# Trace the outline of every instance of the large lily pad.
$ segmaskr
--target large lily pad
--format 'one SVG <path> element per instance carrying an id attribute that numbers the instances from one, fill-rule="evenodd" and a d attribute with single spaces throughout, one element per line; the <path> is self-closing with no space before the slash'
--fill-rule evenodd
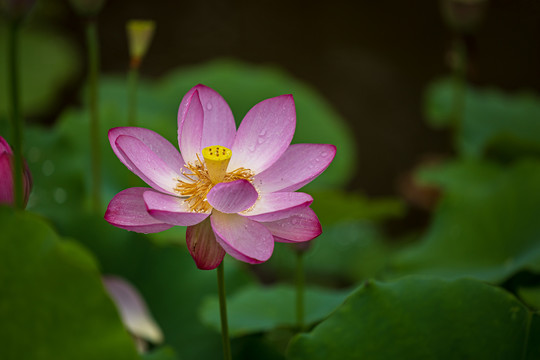
<path id="1" fill-rule="evenodd" d="M 60 239 L 46 222 L 34 215 L 27 213 L 14 212 L 10 209 L 0 207 L 0 226 L 2 233 L 0 241 L 0 317 L 4 326 L 0 326 L 0 348 L 3 359 L 30 359 L 34 360 L 63 359 L 139 359 L 133 341 L 123 326 L 115 307 L 104 289 L 95 261 L 88 252 L 75 242 Z"/>
<path id="2" fill-rule="evenodd" d="M 430 226 L 421 240 L 396 258 L 395 266 L 398 274 L 426 274 L 452 278 L 467 276 L 493 282 L 500 282 L 523 269 L 540 273 L 540 223 L 537 218 L 540 213 L 540 162 L 535 160 L 519 162 L 508 167 L 487 162 L 456 162 L 424 172 L 421 176 L 425 181 L 442 186 L 444 193 Z"/>
<path id="3" fill-rule="evenodd" d="M 395 282 L 385 283 L 373 281 L 367 282 L 354 293 L 328 318 L 308 333 L 298 335 L 290 344 L 288 358 L 292 360 L 342 359 L 491 359 L 537 359 L 540 355 L 538 344 L 540 340 L 540 317 L 530 311 L 512 295 L 501 289 L 478 281 L 467 279 L 448 281 L 434 278 L 408 277 Z"/>

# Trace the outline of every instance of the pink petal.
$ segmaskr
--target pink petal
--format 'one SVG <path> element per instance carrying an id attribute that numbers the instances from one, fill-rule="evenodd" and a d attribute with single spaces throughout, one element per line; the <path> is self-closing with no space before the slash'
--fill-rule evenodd
<path id="1" fill-rule="evenodd" d="M 232 146 L 232 157 L 228 169 L 232 170 L 242 167 L 252 170 L 256 173 L 260 173 L 272 165 L 285 151 L 289 145 L 294 134 L 296 118 L 294 101 L 292 95 L 284 95 L 277 97 L 265 100 L 254 106 L 246 115 L 238 129 L 234 143 Z"/>
<path id="2" fill-rule="evenodd" d="M 0 152 L 0 204 L 13 204 L 14 200 L 13 175 L 11 165 L 11 159 L 12 155 L 6 151 L 7 152 Z M 0 146 L 2 145 L 1 142 L 2 138 L 0 136 Z"/>
<path id="3" fill-rule="evenodd" d="M 129 188 L 117 194 L 110 202 L 104 217 L 106 221 L 115 226 L 127 230 L 142 233 L 154 233 L 163 231 L 172 227 L 172 225 L 166 224 L 154 218 L 148 214 L 143 198 L 143 193 L 151 190 L 147 188 Z"/>
<path id="4" fill-rule="evenodd" d="M 223 247 L 228 254 L 239 260 L 252 264 L 261 263 L 269 259 L 273 251 L 274 241 L 272 235 L 265 226 L 249 219 L 235 214 L 225 214 L 214 210 L 211 216 L 211 224 L 215 234 L 217 242 Z"/>
<path id="5" fill-rule="evenodd" d="M 163 342 L 163 334 L 160 328 L 150 313 L 143 298 L 137 290 L 132 285 L 122 278 L 115 276 L 102 276 L 103 283 L 107 291 L 112 298 L 120 314 L 122 321 L 126 327 L 133 335 L 155 343 L 159 343 Z"/>
<path id="6" fill-rule="evenodd" d="M 238 180 L 230 182 L 219 183 L 214 186 L 207 195 L 207 200 L 212 207 L 223 213 L 235 213 L 246 210 L 254 204 L 258 197 L 258 193 L 251 183 L 246 180 Z"/>
<path id="7" fill-rule="evenodd" d="M 291 192 L 276 192 L 278 193 L 261 194 L 259 199 L 255 203 L 253 207 L 241 213 L 240 215 L 249 217 L 251 219 L 256 221 L 267 222 L 280 220 L 285 218 L 308 206 L 312 203 L 313 199 L 311 196 L 305 193 Z"/>
<path id="8" fill-rule="evenodd" d="M 179 122 L 178 134 L 180 151 L 183 157 L 186 162 L 194 163 L 197 159 L 197 154 L 201 154 L 201 141 L 203 132 L 204 118 L 204 112 L 199 97 L 199 93 L 195 90 L 187 101 L 185 111 L 181 122 Z"/>
<path id="9" fill-rule="evenodd" d="M 236 134 L 236 128 L 233 115 L 227 103 L 217 92 L 210 88 L 200 84 L 190 90 L 183 98 L 178 111 L 178 119 L 179 129 L 181 129 L 192 94 L 197 90 L 204 114 L 203 133 L 201 143 L 201 148 L 214 145 L 220 145 L 231 148 Z M 179 144 L 181 144 L 181 140 L 179 135 Z"/>
<path id="10" fill-rule="evenodd" d="M 116 138 L 115 144 L 120 155 L 119 158 L 131 171 L 137 175 L 150 186 L 157 190 L 169 193 L 174 194 L 174 189 L 177 184 L 178 179 L 183 178 L 179 173 L 174 170 L 148 146 L 140 140 L 134 137 L 125 135 L 121 135 Z"/>
<path id="11" fill-rule="evenodd" d="M 259 190 L 266 193 L 280 191 L 295 191 L 310 182 L 323 172 L 329 165 L 334 158 L 336 153 L 336 148 L 334 145 L 320 144 L 295 144 L 290 146 L 281 157 L 270 167 L 263 172 L 255 176 L 253 180 Z"/>
<path id="12" fill-rule="evenodd" d="M 284 219 L 271 222 L 262 222 L 263 225 L 270 230 L 276 241 L 285 242 L 299 242 L 312 240 L 322 233 L 322 227 L 314 211 L 308 207 L 307 207 Z"/>
<path id="13" fill-rule="evenodd" d="M 151 190 L 144 193 L 143 197 L 148 213 L 157 220 L 173 225 L 180 226 L 189 226 L 197 224 L 204 220 L 210 213 L 191 212 L 189 205 L 181 198 L 160 193 Z"/>
<path id="14" fill-rule="evenodd" d="M 121 161 L 129 168 L 129 166 L 124 160 L 123 156 L 116 146 L 116 139 L 120 136 L 125 135 L 134 137 L 141 141 L 153 152 L 174 170 L 175 172 L 180 173 L 183 169 L 184 161 L 178 150 L 167 140 L 156 132 L 148 129 L 135 127 L 117 127 L 109 130 L 108 135 L 111 146 L 114 152 Z"/>
<path id="15" fill-rule="evenodd" d="M 198 268 L 204 270 L 211 270 L 216 268 L 222 261 L 226 251 L 217 243 L 216 238 L 211 226 L 209 219 L 206 219 L 199 224 L 187 227 L 186 236 L 186 240 L 188 249 Z"/>

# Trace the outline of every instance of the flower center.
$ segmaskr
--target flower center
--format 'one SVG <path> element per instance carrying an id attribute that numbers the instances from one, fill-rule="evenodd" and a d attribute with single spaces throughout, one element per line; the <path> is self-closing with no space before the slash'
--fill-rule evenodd
<path id="1" fill-rule="evenodd" d="M 254 174 L 251 170 L 243 168 L 242 167 L 229 172 L 227 172 L 227 167 L 233 151 L 223 146 L 215 145 L 207 147 L 202 150 L 203 161 L 197 156 L 197 160 L 193 163 L 186 163 L 185 167 L 190 172 L 182 172 L 184 176 L 192 182 L 186 182 L 179 179 L 177 184 L 174 190 L 182 197 L 186 197 L 185 201 L 189 204 L 191 211 L 198 212 L 206 212 L 210 210 L 211 206 L 207 201 L 206 196 L 213 186 L 221 182 L 229 182 L 242 179 L 252 181 Z"/>

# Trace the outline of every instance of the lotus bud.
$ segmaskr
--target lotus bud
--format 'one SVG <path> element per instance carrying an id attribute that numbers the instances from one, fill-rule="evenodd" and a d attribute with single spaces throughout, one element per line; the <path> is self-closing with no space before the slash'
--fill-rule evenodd
<path id="1" fill-rule="evenodd" d="M 8 143 L 0 135 L 0 204 L 7 204 L 14 205 L 15 199 L 13 181 L 14 155 Z M 26 206 L 32 186 L 32 181 L 31 174 L 26 163 L 24 166 L 23 182 L 24 200 Z"/>
<path id="2" fill-rule="evenodd" d="M 155 28 L 155 22 L 148 20 L 131 20 L 126 24 L 126 28 L 129 44 L 129 51 L 131 59 L 131 68 L 138 68 L 149 47 L 152 40 Z"/>

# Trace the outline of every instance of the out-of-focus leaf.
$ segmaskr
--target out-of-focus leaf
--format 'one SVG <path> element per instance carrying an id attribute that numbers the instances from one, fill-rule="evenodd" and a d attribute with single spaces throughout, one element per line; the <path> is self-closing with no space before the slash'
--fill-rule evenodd
<path id="1" fill-rule="evenodd" d="M 501 282 L 516 272 L 526 269 L 533 272 L 540 272 L 540 223 L 537 218 L 540 213 L 540 162 L 531 160 L 516 163 L 508 167 L 482 162 L 456 162 L 437 168 L 432 168 L 421 175 L 422 180 L 442 186 L 444 194 L 434 215 L 432 223 L 420 242 L 412 246 L 397 257 L 394 263 L 398 274 L 426 274 L 452 278 L 467 276 L 493 282 Z"/>
<path id="2" fill-rule="evenodd" d="M 123 359 L 139 359 L 132 340 L 123 326 L 114 305 L 104 289 L 94 260 L 85 249 L 73 242 L 60 239 L 48 224 L 36 216 L 25 212 L 15 212 L 7 208 L 0 208 L 0 226 L 2 233 L 0 241 L 0 317 L 4 326 L 0 327 L 0 352 L 5 359 L 102 359 L 106 358 Z"/>
<path id="3" fill-rule="evenodd" d="M 335 282 L 337 278 L 345 283 L 353 283 L 381 275 L 388 265 L 394 250 L 386 241 L 375 225 L 364 222 L 345 222 L 323 228 L 323 233 L 317 238 L 311 241 L 311 246 L 304 256 L 304 267 L 309 281 L 320 284 L 325 284 L 329 282 Z M 262 270 L 275 273 L 279 278 L 288 279 L 294 273 L 296 265 L 296 256 L 292 248 L 295 244 L 276 244 L 272 258 L 267 263 L 259 265 Z"/>
<path id="4" fill-rule="evenodd" d="M 229 326 L 230 336 L 235 337 L 243 336 L 248 334 L 268 331 L 280 327 L 294 327 L 296 323 L 295 307 L 296 303 L 296 291 L 294 287 L 287 285 L 277 285 L 269 287 L 255 286 L 247 287 L 235 293 L 227 299 L 227 308 L 229 319 Z M 305 292 L 305 324 L 312 324 L 323 319 L 343 301 L 350 292 L 345 290 L 334 290 L 318 288 L 307 288 Z M 206 300 L 201 307 L 200 312 L 203 322 L 220 332 L 221 327 L 218 298 L 214 296 Z"/>
<path id="5" fill-rule="evenodd" d="M 504 155 L 509 156 L 527 153 L 536 155 L 540 154 L 540 139 L 537 135 L 540 131 L 540 98 L 536 95 L 528 93 L 509 95 L 493 89 L 476 89 L 468 86 L 465 90 L 462 120 L 459 129 L 459 149 L 465 156 L 479 157 L 485 154 L 488 150 Z M 425 108 L 426 117 L 431 124 L 436 127 L 449 127 L 452 123 L 454 96 L 454 84 L 451 79 L 442 79 L 429 86 L 426 93 Z"/>
<path id="6" fill-rule="evenodd" d="M 539 316 L 530 312 L 526 307 L 510 294 L 501 289 L 474 280 L 464 279 L 449 281 L 434 278 L 410 277 L 395 282 L 385 283 L 370 281 L 358 289 L 327 319 L 317 326 L 309 333 L 299 335 L 292 340 L 287 357 L 292 360 L 343 359 L 534 359 L 540 356 Z"/>
<path id="7" fill-rule="evenodd" d="M 179 359 L 176 355 L 173 349 L 169 347 L 163 347 L 148 353 L 143 354 L 142 359 L 145 360 L 177 360 Z"/>
<path id="8" fill-rule="evenodd" d="M 337 190 L 330 190 L 326 191 L 322 191 L 310 192 L 314 199 L 311 207 L 316 213 L 319 219 L 324 226 L 341 222 L 362 220 L 375 221 L 385 220 L 389 218 L 402 216 L 405 211 L 404 203 L 401 200 L 393 198 L 371 199 L 356 193 L 349 193 Z"/>
<path id="9" fill-rule="evenodd" d="M 20 94 L 22 111 L 26 114 L 31 114 L 47 109 L 57 97 L 62 89 L 74 76 L 80 70 L 81 62 L 73 45 L 61 34 L 25 26 L 21 28 L 19 39 L 19 54 Z M 8 93 L 7 88 L 8 80 L 7 76 L 8 32 L 6 22 L 0 21 L 0 67 L 0 84 L 2 91 L 0 91 L 0 118 L 7 116 L 9 110 L 8 103 L 9 97 L 3 95 Z"/>
<path id="10" fill-rule="evenodd" d="M 536 309 L 537 311 L 540 310 L 540 287 L 536 286 L 538 287 L 523 287 L 518 289 L 518 294 L 521 299 L 528 305 L 532 308 Z"/>

